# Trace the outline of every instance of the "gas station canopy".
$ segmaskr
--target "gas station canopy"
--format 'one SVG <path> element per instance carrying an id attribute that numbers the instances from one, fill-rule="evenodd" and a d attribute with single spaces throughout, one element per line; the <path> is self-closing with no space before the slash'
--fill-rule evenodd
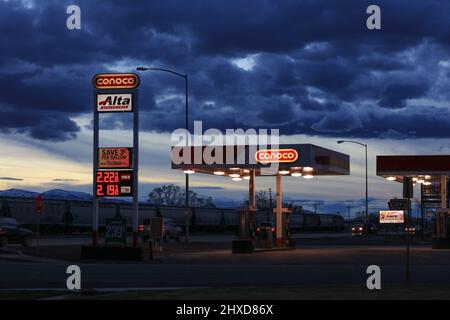
<path id="1" fill-rule="evenodd" d="M 187 173 L 199 172 L 208 174 L 227 175 L 236 170 L 242 170 L 241 175 L 251 170 L 257 175 L 261 175 L 261 168 L 270 168 L 274 163 L 278 163 L 278 170 L 268 175 L 289 174 L 293 176 L 298 176 L 345 175 L 350 174 L 349 156 L 345 154 L 311 144 L 285 144 L 280 145 L 275 148 L 263 147 L 257 145 L 219 146 L 206 146 L 172 147 L 172 169 L 179 169 L 183 170 Z"/>
<path id="2" fill-rule="evenodd" d="M 377 156 L 377 175 L 387 178 L 389 180 L 402 182 L 404 176 L 413 177 L 423 177 L 429 179 L 429 176 L 450 176 L 450 155 L 390 155 L 388 156 Z"/>
<path id="3" fill-rule="evenodd" d="M 229 177 L 236 181 L 244 179 L 249 180 L 249 195 L 248 210 L 239 211 L 240 223 L 239 239 L 232 252 L 251 252 L 253 247 L 255 224 L 254 215 L 256 211 L 255 181 L 256 176 L 276 176 L 276 205 L 275 209 L 276 237 L 275 243 L 277 247 L 284 247 L 290 242 L 287 230 L 289 209 L 282 207 L 282 176 L 290 175 L 296 177 L 302 176 L 307 179 L 317 176 L 330 175 L 349 175 L 349 156 L 338 152 L 310 144 L 287 144 L 268 147 L 259 145 L 228 145 L 173 147 L 171 151 L 172 169 L 181 169 L 187 174 L 198 172 Z"/>

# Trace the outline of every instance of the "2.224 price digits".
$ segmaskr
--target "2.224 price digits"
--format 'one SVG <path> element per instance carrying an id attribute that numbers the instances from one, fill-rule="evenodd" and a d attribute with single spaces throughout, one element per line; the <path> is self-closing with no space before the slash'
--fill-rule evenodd
<path id="1" fill-rule="evenodd" d="M 105 171 L 101 171 L 97 172 L 96 180 L 97 184 L 97 191 L 96 189 L 97 196 L 118 196 L 119 194 L 119 173 L 117 172 Z"/>
<path id="2" fill-rule="evenodd" d="M 119 172 L 115 171 L 99 171 L 98 170 L 96 179 L 97 183 L 118 183 L 119 181 Z"/>

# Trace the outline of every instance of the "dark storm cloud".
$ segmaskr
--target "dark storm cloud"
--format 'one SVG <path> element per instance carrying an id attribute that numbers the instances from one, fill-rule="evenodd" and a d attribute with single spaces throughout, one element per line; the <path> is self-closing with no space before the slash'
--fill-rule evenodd
<path id="1" fill-rule="evenodd" d="M 274 1 L 267 0 L 193 1 L 104 1 L 77 1 L 82 13 L 82 30 L 70 31 L 65 27 L 67 7 L 72 1 L 35 1 L 34 6 L 26 7 L 19 1 L 0 1 L 0 131 L 26 134 L 36 139 L 62 141 L 75 138 L 80 128 L 72 118 L 92 110 L 92 95 L 91 78 L 97 72 L 120 70 L 133 71 L 135 66 L 143 64 L 170 68 L 189 75 L 190 120 L 203 120 L 203 128 L 279 128 L 282 134 L 304 134 L 399 138 L 411 136 L 450 137 L 450 118 L 442 115 L 447 94 L 449 68 L 438 63 L 448 61 L 450 28 L 446 13 L 450 11 L 450 3 L 442 1 L 377 1 L 382 11 L 382 30 L 368 31 L 365 26 L 368 1 Z M 142 81 L 140 90 L 141 128 L 148 131 L 166 132 L 184 126 L 184 79 L 160 72 L 141 73 Z M 130 123 L 117 117 L 102 118 L 102 128 L 130 128 Z M 429 103 L 426 108 L 411 107 L 411 100 L 423 98 Z M 398 109 L 407 110 L 404 115 Z"/>
<path id="2" fill-rule="evenodd" d="M 379 101 L 379 105 L 383 107 L 394 108 L 402 108 L 406 106 L 405 100 L 408 99 L 420 97 L 424 95 L 428 89 L 428 84 L 419 83 L 417 84 L 393 84 L 387 87 L 382 96 L 381 100 Z"/>

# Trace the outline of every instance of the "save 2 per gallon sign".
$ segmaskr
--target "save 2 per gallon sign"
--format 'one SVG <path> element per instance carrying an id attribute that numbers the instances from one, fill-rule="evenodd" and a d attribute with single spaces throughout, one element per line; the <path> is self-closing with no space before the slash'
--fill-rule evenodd
<path id="1" fill-rule="evenodd" d="M 129 112 L 133 111 L 133 98 L 132 93 L 124 93 L 122 94 L 97 94 L 97 99 L 96 103 L 98 112 Z"/>
<path id="2" fill-rule="evenodd" d="M 105 148 L 98 148 L 98 168 L 106 168 L 110 169 L 117 168 L 132 168 L 132 155 L 133 149 L 125 147 L 109 147 Z"/>

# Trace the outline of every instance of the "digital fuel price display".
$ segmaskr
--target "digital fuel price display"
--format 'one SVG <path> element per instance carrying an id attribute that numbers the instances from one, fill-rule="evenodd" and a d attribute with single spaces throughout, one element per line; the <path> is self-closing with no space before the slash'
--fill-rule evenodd
<path id="1" fill-rule="evenodd" d="M 99 197 L 103 196 L 118 197 L 129 197 L 133 196 L 133 170 L 120 171 L 122 170 L 106 170 L 104 171 L 97 171 L 95 180 L 96 186 L 96 196 Z"/>

